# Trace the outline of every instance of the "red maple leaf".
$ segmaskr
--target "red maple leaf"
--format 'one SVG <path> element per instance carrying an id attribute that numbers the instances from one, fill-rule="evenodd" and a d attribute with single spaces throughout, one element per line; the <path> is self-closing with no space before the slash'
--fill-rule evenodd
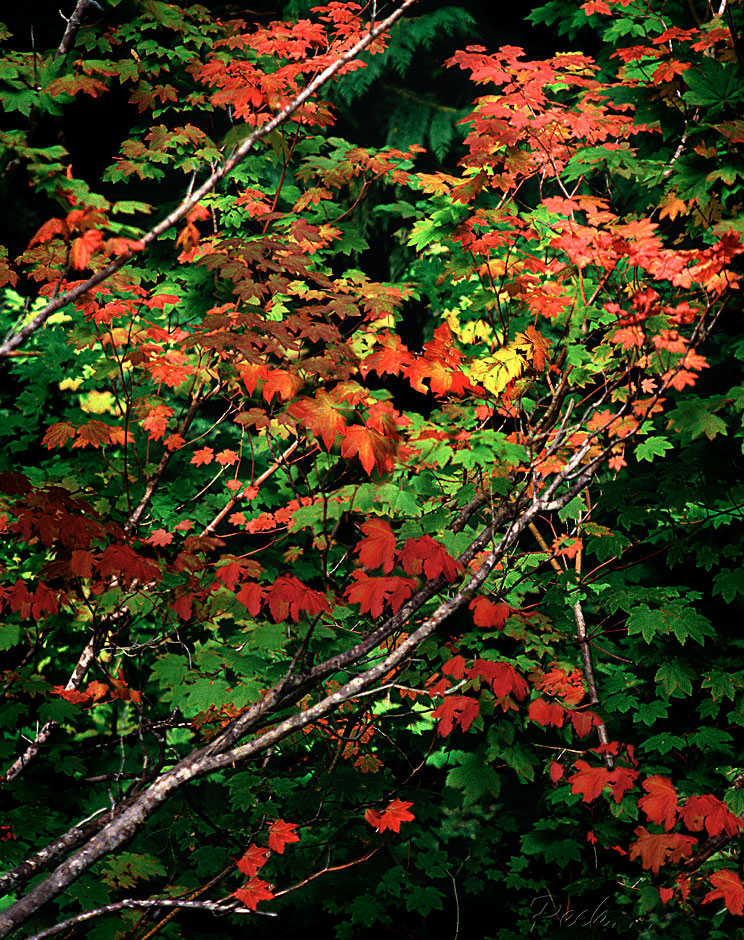
<path id="1" fill-rule="evenodd" d="M 173 534 L 162 528 L 160 528 L 153 531 L 147 539 L 143 540 L 145 544 L 148 544 L 161 547 L 169 545 L 173 540 Z"/>
<path id="2" fill-rule="evenodd" d="M 415 816 L 409 810 L 414 803 L 395 799 L 389 804 L 386 809 L 380 812 L 369 808 L 365 813 L 365 820 L 380 833 L 388 829 L 398 834 L 402 822 L 414 820 Z"/>
<path id="3" fill-rule="evenodd" d="M 564 766 L 560 763 L 556 761 L 552 761 L 549 768 L 549 774 L 552 782 L 557 783 L 564 776 L 565 770 Z"/>
<path id="4" fill-rule="evenodd" d="M 49 449 L 56 446 L 62 446 L 70 438 L 75 437 L 75 430 L 74 426 L 67 422 L 59 422 L 52 425 L 48 428 L 41 443 Z"/>
<path id="5" fill-rule="evenodd" d="M 592 766 L 582 760 L 577 760 L 574 765 L 577 771 L 567 780 L 572 784 L 572 792 L 581 794 L 584 802 L 588 803 L 599 797 L 604 787 L 609 781 L 611 773 L 605 766 Z"/>
<path id="6" fill-rule="evenodd" d="M 270 884 L 258 878 L 252 877 L 242 888 L 235 891 L 232 896 L 239 900 L 243 906 L 251 910 L 256 910 L 259 902 L 263 900 L 271 900 L 274 896 Z"/>
<path id="7" fill-rule="evenodd" d="M 562 706 L 556 703 L 550 703 L 542 698 L 538 698 L 530 703 L 528 711 L 528 717 L 532 720 L 545 727 L 553 726 L 560 727 L 564 724 L 566 717 L 566 711 Z"/>
<path id="8" fill-rule="evenodd" d="M 457 723 L 464 732 L 468 730 L 479 713 L 479 705 L 478 701 L 468 696 L 452 695 L 447 695 L 442 702 L 432 713 L 432 717 L 439 719 L 437 730 L 441 736 L 449 736 Z"/>
<path id="9" fill-rule="evenodd" d="M 298 622 L 302 611 L 314 616 L 329 609 L 328 601 L 324 594 L 309 588 L 292 575 L 283 575 L 276 579 L 268 593 L 269 607 L 273 617 L 278 622 L 286 619 L 288 614 L 294 622 Z"/>
<path id="10" fill-rule="evenodd" d="M 299 842 L 299 836 L 293 831 L 297 828 L 297 824 L 285 822 L 284 820 L 278 819 L 269 826 L 269 845 L 270 849 L 280 854 L 283 854 L 285 845 L 291 843 Z"/>
<path id="11" fill-rule="evenodd" d="M 254 843 L 248 849 L 240 859 L 236 863 L 239 870 L 249 878 L 253 878 L 257 872 L 266 862 L 270 853 L 268 849 L 263 847 L 258 846 Z"/>
<path id="12" fill-rule="evenodd" d="M 174 413 L 174 409 L 170 407 L 162 405 L 158 405 L 151 408 L 147 415 L 141 422 L 142 426 L 148 433 L 151 440 L 159 440 L 164 434 L 167 428 L 169 419 Z"/>
<path id="13" fill-rule="evenodd" d="M 703 899 L 703 903 L 708 903 L 719 898 L 723 900 L 729 913 L 740 916 L 744 914 L 744 887 L 737 873 L 732 870 L 721 870 L 709 876 L 709 880 L 714 887 Z"/>
<path id="14" fill-rule="evenodd" d="M 676 821 L 678 803 L 677 794 L 671 781 L 663 776 L 655 775 L 643 781 L 642 785 L 648 795 L 641 797 L 638 802 L 638 806 L 642 809 L 650 822 L 662 826 L 668 831 L 673 827 Z"/>
<path id="15" fill-rule="evenodd" d="M 519 700 L 525 698 L 529 691 L 527 684 L 511 664 L 504 662 L 494 662 L 482 659 L 476 659 L 470 672 L 470 678 L 482 677 L 490 684 L 495 696 L 499 698 L 512 694 Z"/>
<path id="16" fill-rule="evenodd" d="M 363 426 L 356 425 L 346 428 L 341 447 L 341 455 L 346 458 L 357 456 L 369 476 L 375 466 L 380 474 L 392 470 L 397 452 L 397 444 L 377 431 Z"/>
<path id="17" fill-rule="evenodd" d="M 258 614 L 264 601 L 265 595 L 264 589 L 257 582 L 249 582 L 242 585 L 235 598 L 245 606 L 251 616 L 255 618 Z"/>
<path id="18" fill-rule="evenodd" d="M 689 796 L 680 812 L 681 816 L 687 828 L 693 831 L 700 831 L 704 826 L 710 836 L 716 836 L 725 831 L 728 836 L 735 836 L 743 824 L 737 816 L 729 810 L 725 803 L 712 795 Z"/>
<path id="19" fill-rule="evenodd" d="M 688 856 L 693 852 L 693 847 L 697 842 L 696 838 L 676 833 L 666 833 L 654 834 L 650 833 L 643 827 L 637 827 L 635 831 L 638 840 L 630 845 L 630 859 L 640 858 L 643 868 L 650 869 L 657 875 L 662 866 L 670 862 L 675 863 Z"/>
<path id="20" fill-rule="evenodd" d="M 363 567 L 367 569 L 381 568 L 386 574 L 392 571 L 395 563 L 396 547 L 395 535 L 387 521 L 377 518 L 373 518 L 362 524 L 361 529 L 365 534 L 365 538 L 359 542 L 354 551 L 358 553 Z"/>
<path id="21" fill-rule="evenodd" d="M 351 573 L 356 582 L 346 589 L 345 594 L 351 602 L 359 604 L 362 613 L 369 613 L 373 619 L 381 615 L 385 604 L 390 604 L 394 613 L 398 611 L 402 605 L 411 595 L 417 583 L 412 579 L 395 576 L 391 577 L 369 577 L 365 572 L 357 570 Z"/>
<path id="22" fill-rule="evenodd" d="M 476 626 L 489 627 L 493 627 L 500 630 L 504 627 L 508 618 L 514 611 L 508 604 L 500 603 L 494 603 L 484 596 L 480 596 L 473 599 L 470 603 L 470 608 L 473 612 L 473 621 Z"/>
<path id="23" fill-rule="evenodd" d="M 217 454 L 216 460 L 221 466 L 233 465 L 238 461 L 239 457 L 235 451 L 231 449 L 225 449 Z"/>
<path id="24" fill-rule="evenodd" d="M 460 655 L 456 655 L 443 664 L 441 669 L 442 673 L 451 677 L 458 681 L 464 677 L 466 672 L 466 660 Z"/>
<path id="25" fill-rule="evenodd" d="M 454 580 L 462 566 L 456 560 L 452 558 L 443 546 L 428 535 L 419 538 L 408 539 L 400 553 L 400 559 L 407 574 L 419 574 L 422 570 L 428 579 L 432 580 L 442 575 L 449 581 Z"/>

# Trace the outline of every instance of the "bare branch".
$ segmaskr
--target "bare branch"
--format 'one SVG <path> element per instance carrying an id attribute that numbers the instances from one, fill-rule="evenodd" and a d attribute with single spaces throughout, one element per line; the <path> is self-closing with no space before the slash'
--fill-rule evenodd
<path id="1" fill-rule="evenodd" d="M 26 940 L 45 940 L 73 927 L 90 920 L 126 909 L 149 911 L 169 908 L 182 909 L 193 909 L 206 911 L 219 915 L 229 913 L 245 915 L 250 914 L 260 914 L 264 916 L 276 916 L 276 912 L 252 911 L 234 902 L 228 901 L 197 901 L 173 899 L 157 899 L 147 900 L 127 899 L 68 918 L 52 927 L 32 935 Z"/>
<path id="2" fill-rule="evenodd" d="M 233 152 L 223 164 L 192 192 L 170 213 L 143 236 L 140 242 L 142 248 L 130 250 L 77 286 L 52 300 L 24 326 L 15 334 L 0 344 L 0 359 L 5 358 L 20 346 L 44 324 L 53 313 L 105 281 L 127 264 L 136 255 L 182 219 L 223 179 L 244 159 L 256 143 L 288 120 L 309 98 L 332 78 L 342 67 L 353 59 L 398 20 L 403 13 L 416 0 L 402 0 L 401 5 L 389 16 L 378 24 L 353 46 L 319 74 L 283 109 L 271 119 L 254 130 Z"/>
<path id="3" fill-rule="evenodd" d="M 76 36 L 86 12 L 91 5 L 91 0 L 77 0 L 76 6 L 73 12 L 66 22 L 66 28 L 57 51 L 55 55 L 55 59 L 66 56 L 73 44 Z"/>

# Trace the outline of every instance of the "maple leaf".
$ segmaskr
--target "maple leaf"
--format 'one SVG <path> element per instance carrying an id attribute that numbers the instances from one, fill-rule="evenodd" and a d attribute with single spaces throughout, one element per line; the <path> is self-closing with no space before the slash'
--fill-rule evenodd
<path id="1" fill-rule="evenodd" d="M 605 766 L 592 766 L 582 760 L 577 760 L 574 765 L 577 771 L 567 780 L 572 784 L 572 792 L 581 794 L 584 802 L 588 803 L 600 796 L 604 787 L 609 781 L 611 772 Z"/>
<path id="2" fill-rule="evenodd" d="M 211 447 L 204 447 L 194 452 L 194 454 L 190 462 L 196 466 L 207 465 L 211 463 L 215 454 Z"/>
<path id="3" fill-rule="evenodd" d="M 419 574 L 423 568 L 424 573 L 428 579 L 432 580 L 442 575 L 449 581 L 453 580 L 461 569 L 462 565 L 452 558 L 443 546 L 428 535 L 419 538 L 407 540 L 400 554 L 400 559 L 407 574 Z"/>
<path id="4" fill-rule="evenodd" d="M 341 455 L 346 458 L 357 456 L 368 475 L 371 475 L 372 470 L 375 466 L 380 474 L 392 470 L 397 450 L 397 446 L 395 442 L 376 431 L 365 426 L 354 425 L 346 428 L 341 445 Z"/>
<path id="5" fill-rule="evenodd" d="M 171 609 L 183 620 L 187 620 L 191 618 L 193 607 L 193 599 L 191 595 L 186 594 L 178 597 L 171 603 Z"/>
<path id="6" fill-rule="evenodd" d="M 297 824 L 285 822 L 284 820 L 278 819 L 269 825 L 269 845 L 270 849 L 282 855 L 286 844 L 294 843 L 300 841 L 299 836 L 293 831 L 297 828 Z"/>
<path id="7" fill-rule="evenodd" d="M 274 896 L 269 883 L 253 876 L 242 888 L 236 890 L 232 896 L 239 900 L 244 907 L 255 911 L 259 902 L 263 900 L 271 900 Z"/>
<path id="8" fill-rule="evenodd" d="M 151 440 L 159 440 L 164 434 L 167 428 L 168 420 L 174 413 L 174 409 L 170 407 L 162 405 L 157 405 L 150 409 L 147 416 L 141 421 L 142 426 L 148 433 Z"/>
<path id="9" fill-rule="evenodd" d="M 395 535 L 389 523 L 379 518 L 373 518 L 362 524 L 361 528 L 365 536 L 358 544 L 354 551 L 359 554 L 361 564 L 367 569 L 382 568 L 383 572 L 387 574 L 393 569 L 395 563 L 396 547 Z"/>
<path id="10" fill-rule="evenodd" d="M 454 728 L 455 724 L 459 724 L 463 731 L 467 731 L 479 713 L 480 708 L 478 701 L 468 696 L 452 695 L 447 695 L 442 702 L 432 713 L 432 717 L 439 719 L 437 731 L 442 737 L 450 734 Z"/>
<path id="11" fill-rule="evenodd" d="M 257 582 L 250 582 L 242 585 L 235 598 L 245 606 L 251 616 L 256 617 L 260 610 L 265 598 L 265 591 Z"/>
<path id="12" fill-rule="evenodd" d="M 655 775 L 644 780 L 642 785 L 649 795 L 641 797 L 638 802 L 638 806 L 642 809 L 650 822 L 662 826 L 668 831 L 675 825 L 678 805 L 677 795 L 672 783 L 669 779 L 659 775 Z"/>
<path id="13" fill-rule="evenodd" d="M 43 582 L 39 582 L 34 592 L 31 610 L 32 617 L 38 621 L 44 613 L 55 614 L 59 611 L 59 600 L 56 592 L 47 587 Z"/>
<path id="14" fill-rule="evenodd" d="M 736 871 L 730 870 L 721 870 L 709 875 L 709 881 L 715 887 L 703 899 L 703 903 L 708 903 L 717 899 L 722 899 L 726 907 L 731 914 L 740 916 L 744 914 L 744 887 Z"/>
<path id="15" fill-rule="evenodd" d="M 95 559 L 92 553 L 86 550 L 73 550 L 70 561 L 70 569 L 72 573 L 82 578 L 89 578 L 92 576 Z"/>
<path id="16" fill-rule="evenodd" d="M 73 425 L 67 422 L 59 422 L 52 425 L 48 428 L 41 443 L 49 449 L 56 446 L 61 446 L 65 444 L 68 439 L 75 437 L 75 429 Z"/>
<path id="17" fill-rule="evenodd" d="M 309 588 L 292 575 L 284 575 L 276 579 L 268 593 L 269 607 L 273 617 L 278 622 L 286 619 L 288 614 L 294 622 L 298 622 L 302 611 L 314 616 L 329 609 L 328 601 L 324 594 Z"/>
<path id="18" fill-rule="evenodd" d="M 460 655 L 456 655 L 443 664 L 441 670 L 443 674 L 450 676 L 456 680 L 460 680 L 465 676 L 466 668 L 466 660 Z"/>
<path id="19" fill-rule="evenodd" d="M 292 403 L 288 409 L 289 413 L 300 420 L 301 424 L 308 429 L 317 437 L 321 437 L 327 450 L 331 450 L 337 435 L 343 434 L 346 424 L 343 416 L 334 406 L 334 402 L 327 392 L 320 390 L 314 399 L 304 398 Z"/>
<path id="20" fill-rule="evenodd" d="M 570 674 L 558 667 L 554 667 L 535 683 L 535 687 L 544 691 L 553 696 L 560 696 L 568 705 L 575 706 L 585 697 L 585 691 L 582 676 L 578 669 L 573 669 Z"/>
<path id="21" fill-rule="evenodd" d="M 251 879 L 256 875 L 258 871 L 266 862 L 270 853 L 269 849 L 257 846 L 254 842 L 248 849 L 240 859 L 236 863 L 239 870 Z"/>
<path id="22" fill-rule="evenodd" d="M 387 333 L 379 337 L 382 347 L 365 358 L 360 365 L 361 374 L 365 379 L 369 372 L 374 371 L 381 375 L 385 373 L 397 375 L 401 369 L 405 368 L 413 361 L 410 352 L 397 335 Z"/>
<path id="23" fill-rule="evenodd" d="M 533 368 L 538 372 L 543 372 L 545 368 L 551 341 L 536 330 L 534 326 L 530 325 L 524 333 L 519 333 L 516 338 L 518 342 L 524 342 L 531 348 L 532 362 Z"/>
<path id="24" fill-rule="evenodd" d="M 145 544 L 149 544 L 157 546 L 168 546 L 173 540 L 173 534 L 164 529 L 160 528 L 153 531 L 147 539 L 143 540 Z"/>
<path id="25" fill-rule="evenodd" d="M 222 466 L 234 465 L 238 461 L 239 457 L 235 451 L 230 449 L 225 449 L 217 454 L 215 460 Z"/>
<path id="26" fill-rule="evenodd" d="M 743 825 L 742 821 L 733 813 L 729 809 L 723 801 L 711 795 L 690 796 L 680 811 L 681 817 L 688 829 L 692 831 L 700 831 L 704 826 L 710 836 L 716 836 L 723 832 L 730 836 L 735 836 Z"/>
<path id="27" fill-rule="evenodd" d="M 97 449 L 100 445 L 109 443 L 111 439 L 111 428 L 102 422 L 94 420 L 79 427 L 77 431 L 77 438 L 73 444 L 73 448 L 81 448 L 90 445 Z"/>
<path id="28" fill-rule="evenodd" d="M 399 834 L 402 822 L 411 821 L 416 817 L 409 811 L 414 803 L 397 799 L 390 802 L 386 809 L 381 812 L 369 809 L 365 812 L 365 820 L 380 833 L 388 829 Z"/>
<path id="29" fill-rule="evenodd" d="M 578 737 L 585 737 L 595 725 L 599 724 L 600 720 L 598 716 L 593 712 L 588 710 L 567 710 L 567 714 Z"/>
<path id="30" fill-rule="evenodd" d="M 630 859 L 640 858 L 643 867 L 651 870 L 657 875 L 661 867 L 670 862 L 675 863 L 692 854 L 693 846 L 698 843 L 696 838 L 676 833 L 668 833 L 654 834 L 650 833 L 643 827 L 636 827 L 635 832 L 637 839 L 630 847 Z"/>
<path id="31" fill-rule="evenodd" d="M 470 678 L 483 677 L 490 684 L 495 696 L 499 698 L 512 694 L 519 700 L 524 699 L 530 691 L 528 685 L 511 664 L 502 661 L 498 662 L 481 659 L 476 659 L 470 672 Z"/>
<path id="32" fill-rule="evenodd" d="M 268 371 L 264 385 L 263 392 L 263 397 L 269 404 L 276 394 L 282 401 L 286 401 L 294 396 L 304 383 L 300 377 L 285 370 L 276 369 Z"/>
<path id="33" fill-rule="evenodd" d="M 545 727 L 553 726 L 560 727 L 564 724 L 566 717 L 565 709 L 560 705 L 556 703 L 550 703 L 540 697 L 530 703 L 528 710 L 528 718 Z"/>
<path id="34" fill-rule="evenodd" d="M 101 247 L 103 240 L 103 233 L 99 230 L 94 228 L 88 230 L 81 236 L 73 240 L 71 249 L 70 258 L 72 267 L 79 270 L 87 267 L 90 257 L 97 249 Z"/>
<path id="35" fill-rule="evenodd" d="M 565 771 L 564 765 L 556 761 L 551 761 L 549 769 L 549 774 L 552 782 L 556 783 L 563 778 Z"/>
<path id="36" fill-rule="evenodd" d="M 416 582 L 412 579 L 394 576 L 390 577 L 368 577 L 364 571 L 353 571 L 352 576 L 357 581 L 346 589 L 345 594 L 351 602 L 359 604 L 362 613 L 369 613 L 373 619 L 381 615 L 385 604 L 389 603 L 395 613 L 411 595 L 416 586 Z"/>
<path id="37" fill-rule="evenodd" d="M 67 689 L 61 685 L 50 687 L 50 692 L 73 704 L 81 704 L 90 701 L 91 697 L 89 693 L 73 689 Z"/>
<path id="38" fill-rule="evenodd" d="M 503 629 L 509 616 L 515 611 L 507 604 L 501 603 L 494 603 L 484 596 L 480 596 L 473 599 L 470 603 L 470 608 L 473 612 L 473 621 L 476 626 L 487 627 L 493 627 L 499 630 Z"/>

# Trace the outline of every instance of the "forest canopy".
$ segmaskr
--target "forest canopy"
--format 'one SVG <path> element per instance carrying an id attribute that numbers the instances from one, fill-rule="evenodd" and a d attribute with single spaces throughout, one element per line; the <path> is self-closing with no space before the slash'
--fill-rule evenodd
<path id="1" fill-rule="evenodd" d="M 311 921 L 333 938 L 496 938 L 606 936 L 726 939 L 742 931 L 744 615 L 744 330 L 740 292 L 744 190 L 744 6 L 741 0 L 551 0 L 499 25 L 488 4 L 443 5 L 422 0 L 262 4 L 81 0 L 61 18 L 16 7 L 0 25 L 0 683 L 0 937 L 125 940 L 299 936 Z"/>

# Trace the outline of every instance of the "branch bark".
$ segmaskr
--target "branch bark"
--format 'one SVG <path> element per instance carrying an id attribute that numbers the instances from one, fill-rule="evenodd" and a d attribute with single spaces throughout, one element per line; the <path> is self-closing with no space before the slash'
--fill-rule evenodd
<path id="1" fill-rule="evenodd" d="M 57 51 L 55 55 L 55 59 L 66 56 L 72 46 L 83 19 L 88 9 L 91 5 L 91 0 L 78 0 L 73 12 L 67 20 L 66 28 Z"/>

